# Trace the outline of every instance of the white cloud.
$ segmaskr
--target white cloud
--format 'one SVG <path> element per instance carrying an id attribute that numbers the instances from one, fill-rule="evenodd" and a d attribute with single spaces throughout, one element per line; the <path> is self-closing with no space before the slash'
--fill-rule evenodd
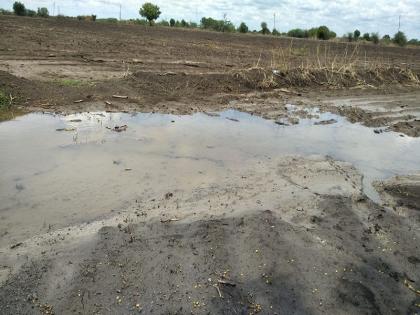
<path id="1" fill-rule="evenodd" d="M 226 14 L 228 18 L 237 25 L 242 21 L 246 22 L 252 29 L 259 29 L 261 21 L 266 21 L 271 28 L 273 24 L 273 14 L 276 13 L 276 25 L 278 30 L 283 31 L 296 27 L 305 28 L 321 25 L 326 25 L 341 35 L 356 28 L 363 32 L 378 32 L 382 35 L 387 34 L 394 34 L 398 28 L 398 18 L 401 14 L 401 29 L 410 37 L 420 38 L 420 0 L 403 0 L 399 1 L 383 0 L 338 0 L 334 1 L 326 0 L 253 0 L 233 0 L 229 1 L 221 0 L 149 0 L 161 6 L 162 18 L 168 19 L 172 17 L 176 19 L 184 19 L 190 21 L 198 21 L 203 16 L 209 16 L 220 19 Z M 96 14 L 100 17 L 118 17 L 119 13 L 118 5 L 107 4 L 103 2 L 122 4 L 122 18 L 137 18 L 139 8 L 142 2 L 137 0 L 22 0 L 28 8 L 36 8 L 40 6 L 47 6 L 52 13 L 54 1 L 57 13 L 59 7 L 60 13 L 68 15 L 91 14 Z M 0 0 L 0 8 L 11 8 L 14 0 Z"/>

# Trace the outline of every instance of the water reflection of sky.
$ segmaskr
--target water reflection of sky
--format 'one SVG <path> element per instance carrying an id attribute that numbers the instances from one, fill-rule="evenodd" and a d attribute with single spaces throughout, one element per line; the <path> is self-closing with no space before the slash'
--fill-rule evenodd
<path id="1" fill-rule="evenodd" d="M 240 163 L 246 159 L 293 154 L 309 155 L 313 154 L 328 155 L 335 159 L 350 162 L 363 174 L 366 193 L 373 198 L 378 198 L 370 185 L 373 180 L 386 178 L 398 174 L 404 174 L 420 171 L 420 138 L 402 137 L 397 133 L 389 132 L 374 134 L 373 129 L 357 124 L 352 124 L 342 117 L 329 113 L 310 112 L 319 117 L 311 119 L 301 119 L 298 125 L 282 126 L 252 115 L 232 110 L 227 110 L 216 117 L 200 113 L 182 116 L 144 113 L 131 114 L 123 113 L 83 113 L 65 116 L 38 114 L 31 114 L 0 124 L 0 147 L 2 151 L 0 167 L 3 182 L 15 167 L 26 167 L 32 171 L 42 169 L 45 160 L 53 161 L 52 156 L 62 150 L 78 150 L 82 146 L 104 146 L 102 154 L 113 154 L 117 151 L 130 155 L 153 154 L 163 156 L 186 156 L 230 163 Z M 127 131 L 119 133 L 106 129 L 125 124 L 129 126 Z M 313 125 L 316 121 L 333 119 L 338 122 L 328 125 Z M 75 128 L 74 131 L 55 131 L 59 128 Z M 79 118 L 82 122 L 70 122 Z M 292 115 L 295 108 L 289 107 Z M 232 118 L 239 121 L 233 121 L 225 118 Z"/>

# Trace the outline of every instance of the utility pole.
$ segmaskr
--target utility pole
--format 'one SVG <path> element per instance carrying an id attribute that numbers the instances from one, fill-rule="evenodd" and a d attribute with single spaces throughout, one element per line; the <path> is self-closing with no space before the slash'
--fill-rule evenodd
<path id="1" fill-rule="evenodd" d="M 273 30 L 276 29 L 276 13 L 274 13 L 273 16 L 274 17 Z"/>
<path id="2" fill-rule="evenodd" d="M 398 32 L 400 31 L 401 23 L 401 15 L 399 15 L 399 19 Z"/>

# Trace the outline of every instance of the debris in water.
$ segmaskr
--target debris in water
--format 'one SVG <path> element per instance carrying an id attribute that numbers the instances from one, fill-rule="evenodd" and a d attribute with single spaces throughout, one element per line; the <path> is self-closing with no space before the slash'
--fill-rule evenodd
<path id="1" fill-rule="evenodd" d="M 106 127 L 106 128 L 111 130 L 114 131 L 119 132 L 126 131 L 128 126 L 127 125 L 123 125 L 121 126 L 115 126 L 114 128 Z"/>
<path id="2" fill-rule="evenodd" d="M 179 221 L 179 219 L 177 218 L 172 218 L 168 219 L 163 219 L 159 220 L 162 222 L 160 223 L 166 223 L 175 221 Z"/>
<path id="3" fill-rule="evenodd" d="M 239 120 L 234 118 L 226 117 L 226 119 L 236 122 L 239 122 Z"/>
<path id="4" fill-rule="evenodd" d="M 206 115 L 212 117 L 219 117 L 220 115 L 221 114 L 209 112 L 202 112 Z"/>
<path id="5" fill-rule="evenodd" d="M 128 99 L 128 96 L 120 95 L 112 95 L 113 98 Z"/>
<path id="6" fill-rule="evenodd" d="M 337 120 L 333 119 L 328 119 L 330 120 L 324 120 L 317 122 L 314 123 L 314 125 L 325 125 L 337 123 Z"/>
<path id="7" fill-rule="evenodd" d="M 275 124 L 283 126 L 288 126 L 290 125 L 286 123 L 281 121 L 275 121 Z"/>
<path id="8" fill-rule="evenodd" d="M 74 131 L 77 129 L 75 128 L 60 128 L 56 129 L 56 131 Z"/>
<path id="9" fill-rule="evenodd" d="M 80 119 L 74 119 L 70 120 L 70 122 L 82 122 L 82 120 Z"/>
<path id="10" fill-rule="evenodd" d="M 18 243 L 17 243 L 13 245 L 10 246 L 10 249 L 13 249 L 18 247 L 22 245 L 24 243 L 20 242 Z"/>

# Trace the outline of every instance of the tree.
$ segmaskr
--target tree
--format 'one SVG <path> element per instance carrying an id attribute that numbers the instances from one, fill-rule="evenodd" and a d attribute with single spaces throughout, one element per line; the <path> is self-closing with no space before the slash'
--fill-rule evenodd
<path id="1" fill-rule="evenodd" d="M 238 28 L 238 32 L 243 33 L 247 33 L 249 30 L 247 25 L 243 22 L 241 22 Z"/>
<path id="2" fill-rule="evenodd" d="M 305 30 L 297 28 L 298 29 L 293 29 L 288 31 L 287 36 L 291 37 L 300 38 L 305 38 L 309 37 L 309 32 Z"/>
<path id="3" fill-rule="evenodd" d="M 33 10 L 27 9 L 26 11 L 26 15 L 30 17 L 32 17 L 36 16 L 37 12 Z"/>
<path id="4" fill-rule="evenodd" d="M 370 38 L 370 34 L 368 33 L 364 33 L 363 35 L 363 39 L 367 41 L 368 41 L 372 40 Z"/>
<path id="5" fill-rule="evenodd" d="M 38 8 L 37 13 L 38 16 L 43 17 L 49 17 L 49 12 L 47 8 L 45 7 L 40 7 L 42 8 Z"/>
<path id="6" fill-rule="evenodd" d="M 24 16 L 26 15 L 26 11 L 25 7 L 23 3 L 15 1 L 13 5 L 13 10 L 16 15 L 20 16 Z"/>
<path id="7" fill-rule="evenodd" d="M 161 12 L 159 7 L 149 2 L 145 3 L 144 3 L 140 9 L 139 12 L 140 15 L 145 18 L 149 21 L 149 25 L 152 26 L 154 21 L 155 20 L 160 16 Z"/>
<path id="8" fill-rule="evenodd" d="M 321 26 L 318 28 L 317 37 L 317 38 L 323 40 L 327 40 L 331 38 L 331 33 L 328 27 L 326 26 Z"/>
<path id="9" fill-rule="evenodd" d="M 170 22 L 170 26 L 173 27 L 175 26 L 176 21 L 172 18 L 171 17 L 169 24 Z"/>
<path id="10" fill-rule="evenodd" d="M 405 34 L 404 34 L 401 30 L 394 35 L 393 42 L 401 47 L 406 45 L 407 43 L 407 39 Z"/>
<path id="11" fill-rule="evenodd" d="M 350 32 L 349 31 L 346 35 L 347 40 L 350 42 L 352 42 L 354 38 L 354 33 Z"/>
<path id="12" fill-rule="evenodd" d="M 279 36 L 280 36 L 280 32 L 278 31 L 276 31 L 278 30 L 274 28 L 272 31 L 272 35 Z"/>
<path id="13" fill-rule="evenodd" d="M 379 42 L 379 34 L 377 33 L 372 33 L 370 37 L 372 42 L 375 44 L 378 44 Z"/>
<path id="14" fill-rule="evenodd" d="M 183 19 L 181 21 L 181 27 L 188 27 L 189 26 L 187 22 Z"/>
<path id="15" fill-rule="evenodd" d="M 261 30 L 260 32 L 265 35 L 266 34 L 270 34 L 270 30 L 268 29 L 267 24 L 266 22 L 262 22 L 261 25 Z"/>
<path id="16" fill-rule="evenodd" d="M 353 34 L 353 36 L 356 42 L 358 40 L 361 34 L 361 32 L 357 29 L 356 29 Z"/>

